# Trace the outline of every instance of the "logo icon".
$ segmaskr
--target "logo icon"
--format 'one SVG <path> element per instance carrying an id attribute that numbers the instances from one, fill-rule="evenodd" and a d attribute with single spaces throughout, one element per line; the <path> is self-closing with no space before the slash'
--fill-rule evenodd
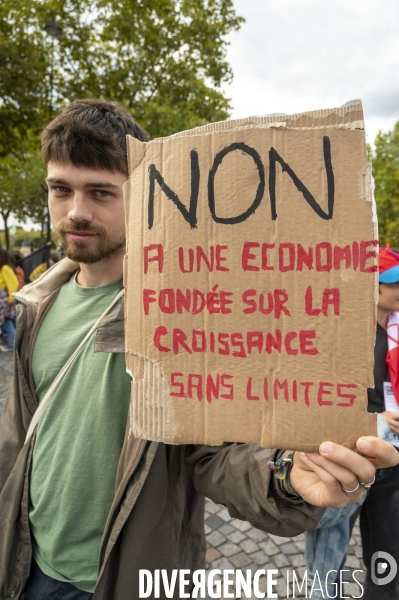
<path id="1" fill-rule="evenodd" d="M 396 575 L 398 569 L 396 560 L 388 553 L 383 551 L 379 551 L 372 554 L 371 565 L 371 578 L 374 584 L 382 586 L 392 582 Z"/>

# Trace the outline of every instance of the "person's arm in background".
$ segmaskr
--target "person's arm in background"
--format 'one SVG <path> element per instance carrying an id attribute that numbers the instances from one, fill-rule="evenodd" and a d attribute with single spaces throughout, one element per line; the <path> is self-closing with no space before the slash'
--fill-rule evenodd
<path id="1" fill-rule="evenodd" d="M 368 399 L 368 412 L 380 413 L 383 418 L 392 432 L 399 434 L 399 413 L 390 412 L 385 410 L 384 391 L 384 382 L 389 381 L 388 366 L 386 360 L 388 350 L 387 331 L 377 324 L 376 341 L 374 352 L 374 379 L 375 387 L 367 389 Z"/>
<path id="2" fill-rule="evenodd" d="M 394 413 L 389 411 L 385 411 L 381 413 L 382 418 L 383 417 L 391 431 L 395 433 L 399 434 L 399 413 Z"/>

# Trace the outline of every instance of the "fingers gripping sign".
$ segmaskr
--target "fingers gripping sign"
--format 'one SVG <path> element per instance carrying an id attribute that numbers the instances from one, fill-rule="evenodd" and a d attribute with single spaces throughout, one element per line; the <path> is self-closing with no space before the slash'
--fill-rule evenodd
<path id="1" fill-rule="evenodd" d="M 320 447 L 319 454 L 302 453 L 296 452 L 294 456 L 294 463 L 290 476 L 291 486 L 308 502 L 316 506 L 342 508 L 348 504 L 358 502 L 361 498 L 364 491 L 373 484 L 376 468 L 380 468 L 394 466 L 399 463 L 399 453 L 389 443 L 371 436 L 361 438 L 357 442 L 357 451 L 353 451 L 341 445 L 330 442 L 324 442 Z"/>
<path id="2" fill-rule="evenodd" d="M 363 490 L 359 485 L 359 480 L 355 473 L 343 466 L 320 454 L 315 454 L 297 453 L 295 456 L 294 466 L 291 473 L 291 482 L 294 489 L 309 503 L 317 506 L 341 508 L 350 503 L 358 502 L 361 498 Z M 374 467 L 369 464 L 369 469 L 374 472 Z M 327 448 L 333 446 L 329 444 L 324 444 Z M 371 481 L 372 476 L 366 481 Z M 298 467 L 297 472 L 294 467 Z"/>

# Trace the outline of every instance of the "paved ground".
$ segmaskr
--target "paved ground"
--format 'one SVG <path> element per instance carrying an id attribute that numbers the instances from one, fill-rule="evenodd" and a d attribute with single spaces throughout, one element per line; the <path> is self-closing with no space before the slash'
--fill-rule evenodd
<path id="1" fill-rule="evenodd" d="M 292 595 L 293 569 L 300 582 L 304 576 L 305 568 L 304 552 L 305 546 L 305 534 L 290 538 L 285 538 L 265 533 L 252 527 L 249 523 L 231 518 L 226 508 L 207 500 L 206 506 L 205 523 L 207 538 L 207 569 L 250 569 L 254 571 L 258 569 L 278 569 L 277 584 L 275 590 L 278 594 L 279 599 L 285 599 L 289 597 L 304 597 L 305 593 L 299 593 L 296 587 L 295 596 Z M 357 523 L 354 528 L 347 554 L 347 558 L 344 568 L 352 571 L 356 569 L 364 569 L 362 561 L 362 552 L 359 528 Z M 344 594 L 349 598 L 360 595 L 361 589 L 353 580 L 349 572 L 347 574 L 349 583 L 344 586 Z M 290 596 L 287 595 L 287 570 L 290 583 Z M 364 581 L 363 573 L 357 573 L 356 577 L 360 581 Z M 266 591 L 264 578 L 260 587 L 261 591 Z"/>
<path id="2" fill-rule="evenodd" d="M 300 582 L 303 576 L 305 569 L 304 553 L 305 543 L 305 536 L 301 535 L 293 538 L 283 538 L 267 534 L 255 529 L 249 523 L 230 518 L 226 508 L 207 500 L 206 506 L 205 523 L 207 538 L 207 569 L 250 569 L 254 571 L 260 569 L 278 569 L 277 584 L 273 591 L 277 591 L 279 599 L 285 599 L 292 596 L 292 586 L 288 597 L 286 584 L 287 570 L 291 581 L 294 569 Z M 345 570 L 364 569 L 361 550 L 359 528 L 356 524 L 348 550 Z M 11 353 L 0 353 L 0 413 L 3 407 L 5 397 L 12 375 L 12 360 Z M 356 583 L 350 583 L 344 586 L 344 593 L 348 598 L 359 596 L 361 590 Z M 265 578 L 261 578 L 259 588 L 266 593 Z M 303 597 L 305 593 L 299 593 L 297 589 L 294 597 Z M 357 578 L 362 581 L 361 573 L 357 573 Z M 353 581 L 348 573 L 349 580 Z"/>

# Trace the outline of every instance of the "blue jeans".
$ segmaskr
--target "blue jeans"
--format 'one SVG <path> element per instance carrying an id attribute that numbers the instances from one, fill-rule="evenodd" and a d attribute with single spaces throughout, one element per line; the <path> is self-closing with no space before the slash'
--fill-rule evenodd
<path id="1" fill-rule="evenodd" d="M 19 600 L 92 600 L 93 594 L 79 589 L 70 583 L 58 581 L 44 574 L 35 562 L 32 561 L 31 571 L 25 589 Z"/>
<path id="2" fill-rule="evenodd" d="M 312 594 L 311 598 L 340 598 L 339 586 L 336 581 L 341 566 L 344 560 L 351 533 L 351 525 L 350 518 L 359 508 L 366 498 L 365 492 L 361 501 L 356 504 L 351 504 L 341 509 L 327 508 L 322 518 L 315 529 L 306 532 L 306 542 L 305 557 L 310 591 L 317 570 L 323 592 L 319 591 L 320 587 L 316 578 L 315 589 Z"/>
<path id="3" fill-rule="evenodd" d="M 14 323 L 12 319 L 6 317 L 4 321 L 1 326 L 3 333 L 7 335 L 7 346 L 13 349 L 15 337 L 15 327 Z"/>

